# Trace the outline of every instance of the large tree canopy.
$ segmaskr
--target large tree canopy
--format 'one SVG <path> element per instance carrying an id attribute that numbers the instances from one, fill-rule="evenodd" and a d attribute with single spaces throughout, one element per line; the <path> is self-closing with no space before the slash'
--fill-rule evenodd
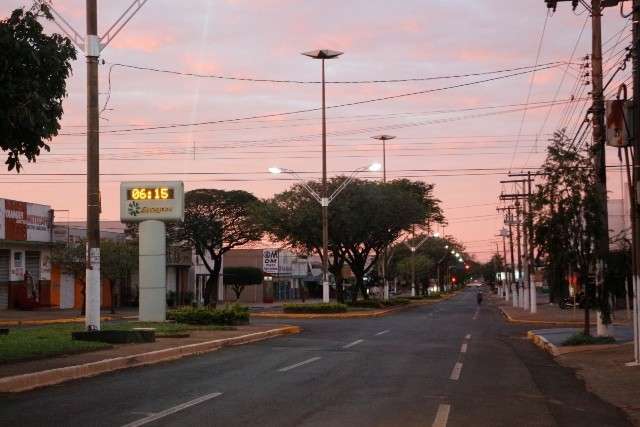
<path id="1" fill-rule="evenodd" d="M 43 27 L 37 20 L 43 16 L 51 18 L 46 5 L 42 4 L 37 11 L 14 10 L 9 18 L 0 21 L 0 101 L 0 148 L 7 153 L 6 163 L 9 171 L 15 169 L 19 172 L 22 167 L 21 156 L 25 157 L 29 162 L 34 162 L 43 149 L 49 152 L 49 147 L 45 142 L 58 134 L 60 127 L 59 121 L 63 115 L 62 101 L 66 94 L 66 81 L 71 71 L 71 60 L 76 60 L 76 51 L 69 39 L 58 34 L 47 35 L 43 33 Z"/>
<path id="2" fill-rule="evenodd" d="M 183 222 L 173 224 L 169 229 L 169 236 L 174 242 L 194 248 L 210 275 L 205 288 L 204 297 L 205 304 L 216 303 L 217 299 L 218 280 L 222 265 L 223 254 L 236 247 L 260 240 L 263 234 L 255 219 L 253 206 L 259 203 L 258 199 L 250 193 L 241 190 L 229 191 L 214 189 L 198 189 L 190 191 L 185 194 L 185 217 Z"/>
<path id="3" fill-rule="evenodd" d="M 396 240 L 400 234 L 414 224 L 421 224 L 431 219 L 440 221 L 442 217 L 437 201 L 432 195 L 433 186 L 401 179 L 386 184 L 356 179 L 347 186 L 329 206 L 329 246 L 331 253 L 330 261 L 333 273 L 339 275 L 341 264 L 347 263 L 356 277 L 356 289 L 366 295 L 364 287 L 364 277 L 375 264 L 382 249 Z M 296 185 L 289 190 L 275 196 L 265 204 L 265 212 L 262 216 L 265 229 L 279 239 L 288 242 L 291 246 L 319 253 L 321 246 L 321 210 L 319 204 L 302 185 Z M 336 188 L 344 181 L 345 177 L 338 177 L 330 180 L 330 191 Z M 312 182 L 307 184 L 315 190 L 319 191 L 319 184 Z"/>

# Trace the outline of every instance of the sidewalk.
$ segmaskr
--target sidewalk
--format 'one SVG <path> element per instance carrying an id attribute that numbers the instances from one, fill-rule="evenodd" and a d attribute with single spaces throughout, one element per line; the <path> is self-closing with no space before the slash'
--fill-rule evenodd
<path id="1" fill-rule="evenodd" d="M 561 310 L 556 304 L 549 304 L 547 295 L 542 294 L 538 295 L 537 313 L 533 314 L 521 308 L 513 307 L 511 301 L 506 301 L 496 295 L 492 295 L 492 299 L 497 303 L 499 309 L 509 322 L 553 325 L 576 326 L 580 326 L 584 324 L 584 310 L 578 309 Z M 614 325 L 625 325 L 630 323 L 625 310 L 616 310 L 614 313 Z M 592 310 L 589 323 L 596 324 L 596 312 Z"/>
<path id="2" fill-rule="evenodd" d="M 236 327 L 232 330 L 192 330 L 188 338 L 157 338 L 155 343 L 115 345 L 107 349 L 85 353 L 0 365 L 0 392 L 18 392 L 123 369 L 169 361 L 187 356 L 205 353 L 227 346 L 244 344 L 277 336 L 301 332 L 300 327 L 283 325 L 249 325 Z"/>
<path id="3" fill-rule="evenodd" d="M 84 316 L 80 316 L 80 309 L 37 309 L 35 310 L 0 310 L 0 327 L 5 326 L 32 325 L 63 323 L 80 323 L 84 322 Z M 109 310 L 101 310 L 101 316 L 102 320 L 111 320 L 137 317 L 138 313 L 138 308 L 123 308 L 117 309 L 115 314 L 111 314 Z"/>

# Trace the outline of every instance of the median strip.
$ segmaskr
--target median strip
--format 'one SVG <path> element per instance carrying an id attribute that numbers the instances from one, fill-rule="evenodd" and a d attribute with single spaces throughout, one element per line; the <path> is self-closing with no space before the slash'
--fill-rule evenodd
<path id="1" fill-rule="evenodd" d="M 286 372 L 288 371 L 296 368 L 316 361 L 321 359 L 321 357 L 314 357 L 295 364 L 282 368 L 278 369 L 278 372 Z"/>
<path id="2" fill-rule="evenodd" d="M 176 413 L 194 406 L 217 397 L 223 394 L 215 391 L 215 393 L 211 393 L 192 400 L 157 413 L 153 414 L 141 419 L 125 425 L 121 427 L 139 427 Z"/>

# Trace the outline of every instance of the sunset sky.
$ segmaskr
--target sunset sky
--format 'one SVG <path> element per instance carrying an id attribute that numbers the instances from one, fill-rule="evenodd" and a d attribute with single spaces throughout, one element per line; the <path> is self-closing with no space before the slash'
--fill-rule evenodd
<path id="1" fill-rule="evenodd" d="M 568 62 L 588 16 L 582 8 L 573 13 L 568 3 L 561 3 L 556 14 L 548 17 L 543 0 L 450 0 L 446 1 L 318 0 L 150 0 L 100 56 L 106 63 L 100 66 L 101 107 L 110 96 L 101 120 L 102 220 L 119 219 L 119 183 L 123 180 L 184 180 L 187 190 L 204 187 L 247 190 L 266 198 L 291 186 L 292 180 L 270 176 L 266 168 L 276 165 L 299 171 L 308 179 L 320 177 L 320 111 L 241 121 L 169 128 L 165 125 L 215 121 L 317 108 L 320 104 L 320 85 L 312 83 L 275 83 L 188 77 L 115 66 L 121 64 L 191 73 L 258 79 L 316 81 L 320 79 L 320 63 L 299 54 L 304 51 L 323 48 L 345 51 L 344 56 L 327 62 L 327 81 L 347 81 L 409 79 L 481 73 L 535 65 L 540 38 L 546 19 L 546 31 L 537 63 Z M 328 169 L 334 176 L 382 159 L 381 144 L 370 137 L 384 132 L 398 137 L 387 145 L 387 176 L 406 177 L 434 183 L 449 223 L 446 232 L 460 239 L 482 261 L 496 248 L 492 241 L 502 222 L 495 209 L 505 170 L 540 166 L 549 135 L 562 124 L 574 131 L 583 116 L 590 86 L 585 86 L 580 65 L 590 49 L 591 33 L 588 22 L 569 66 L 561 64 L 537 73 L 529 96 L 531 73 L 463 87 L 328 110 Z M 21 175 L 3 172 L 0 197 L 47 204 L 58 210 L 70 210 L 70 220 L 85 219 L 85 177 L 72 174 L 85 173 L 85 59 L 80 52 L 69 83 L 61 134 L 51 142 L 52 151 L 26 167 Z M 412 82 L 327 85 L 327 106 L 448 87 L 513 74 L 513 72 Z M 631 26 L 611 7 L 604 16 L 604 68 L 611 76 L 630 41 Z M 80 0 L 54 0 L 53 4 L 80 33 L 84 33 L 84 2 Z M 99 29 L 105 31 L 129 4 L 130 0 L 99 1 Z M 6 17 L 12 9 L 31 4 L 23 0 L 0 0 L 0 16 Z M 612 198 L 620 198 L 620 175 L 611 171 L 608 182 Z M 607 93 L 630 76 L 630 67 L 616 78 Z M 573 95 L 578 101 L 549 108 L 549 101 L 564 102 Z M 609 150 L 608 164 L 618 164 L 617 151 Z M 381 174 L 367 174 L 368 179 L 381 179 Z M 130 131 L 155 126 L 163 129 Z M 524 103 L 530 102 L 523 122 Z M 57 219 L 66 220 L 67 213 L 59 213 Z"/>

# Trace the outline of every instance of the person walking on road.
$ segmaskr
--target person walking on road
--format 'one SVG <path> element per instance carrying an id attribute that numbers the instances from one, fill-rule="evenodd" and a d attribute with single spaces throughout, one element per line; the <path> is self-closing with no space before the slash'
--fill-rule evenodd
<path id="1" fill-rule="evenodd" d="M 477 294 L 477 304 L 480 305 L 482 304 L 483 296 L 482 292 L 480 290 Z"/>

